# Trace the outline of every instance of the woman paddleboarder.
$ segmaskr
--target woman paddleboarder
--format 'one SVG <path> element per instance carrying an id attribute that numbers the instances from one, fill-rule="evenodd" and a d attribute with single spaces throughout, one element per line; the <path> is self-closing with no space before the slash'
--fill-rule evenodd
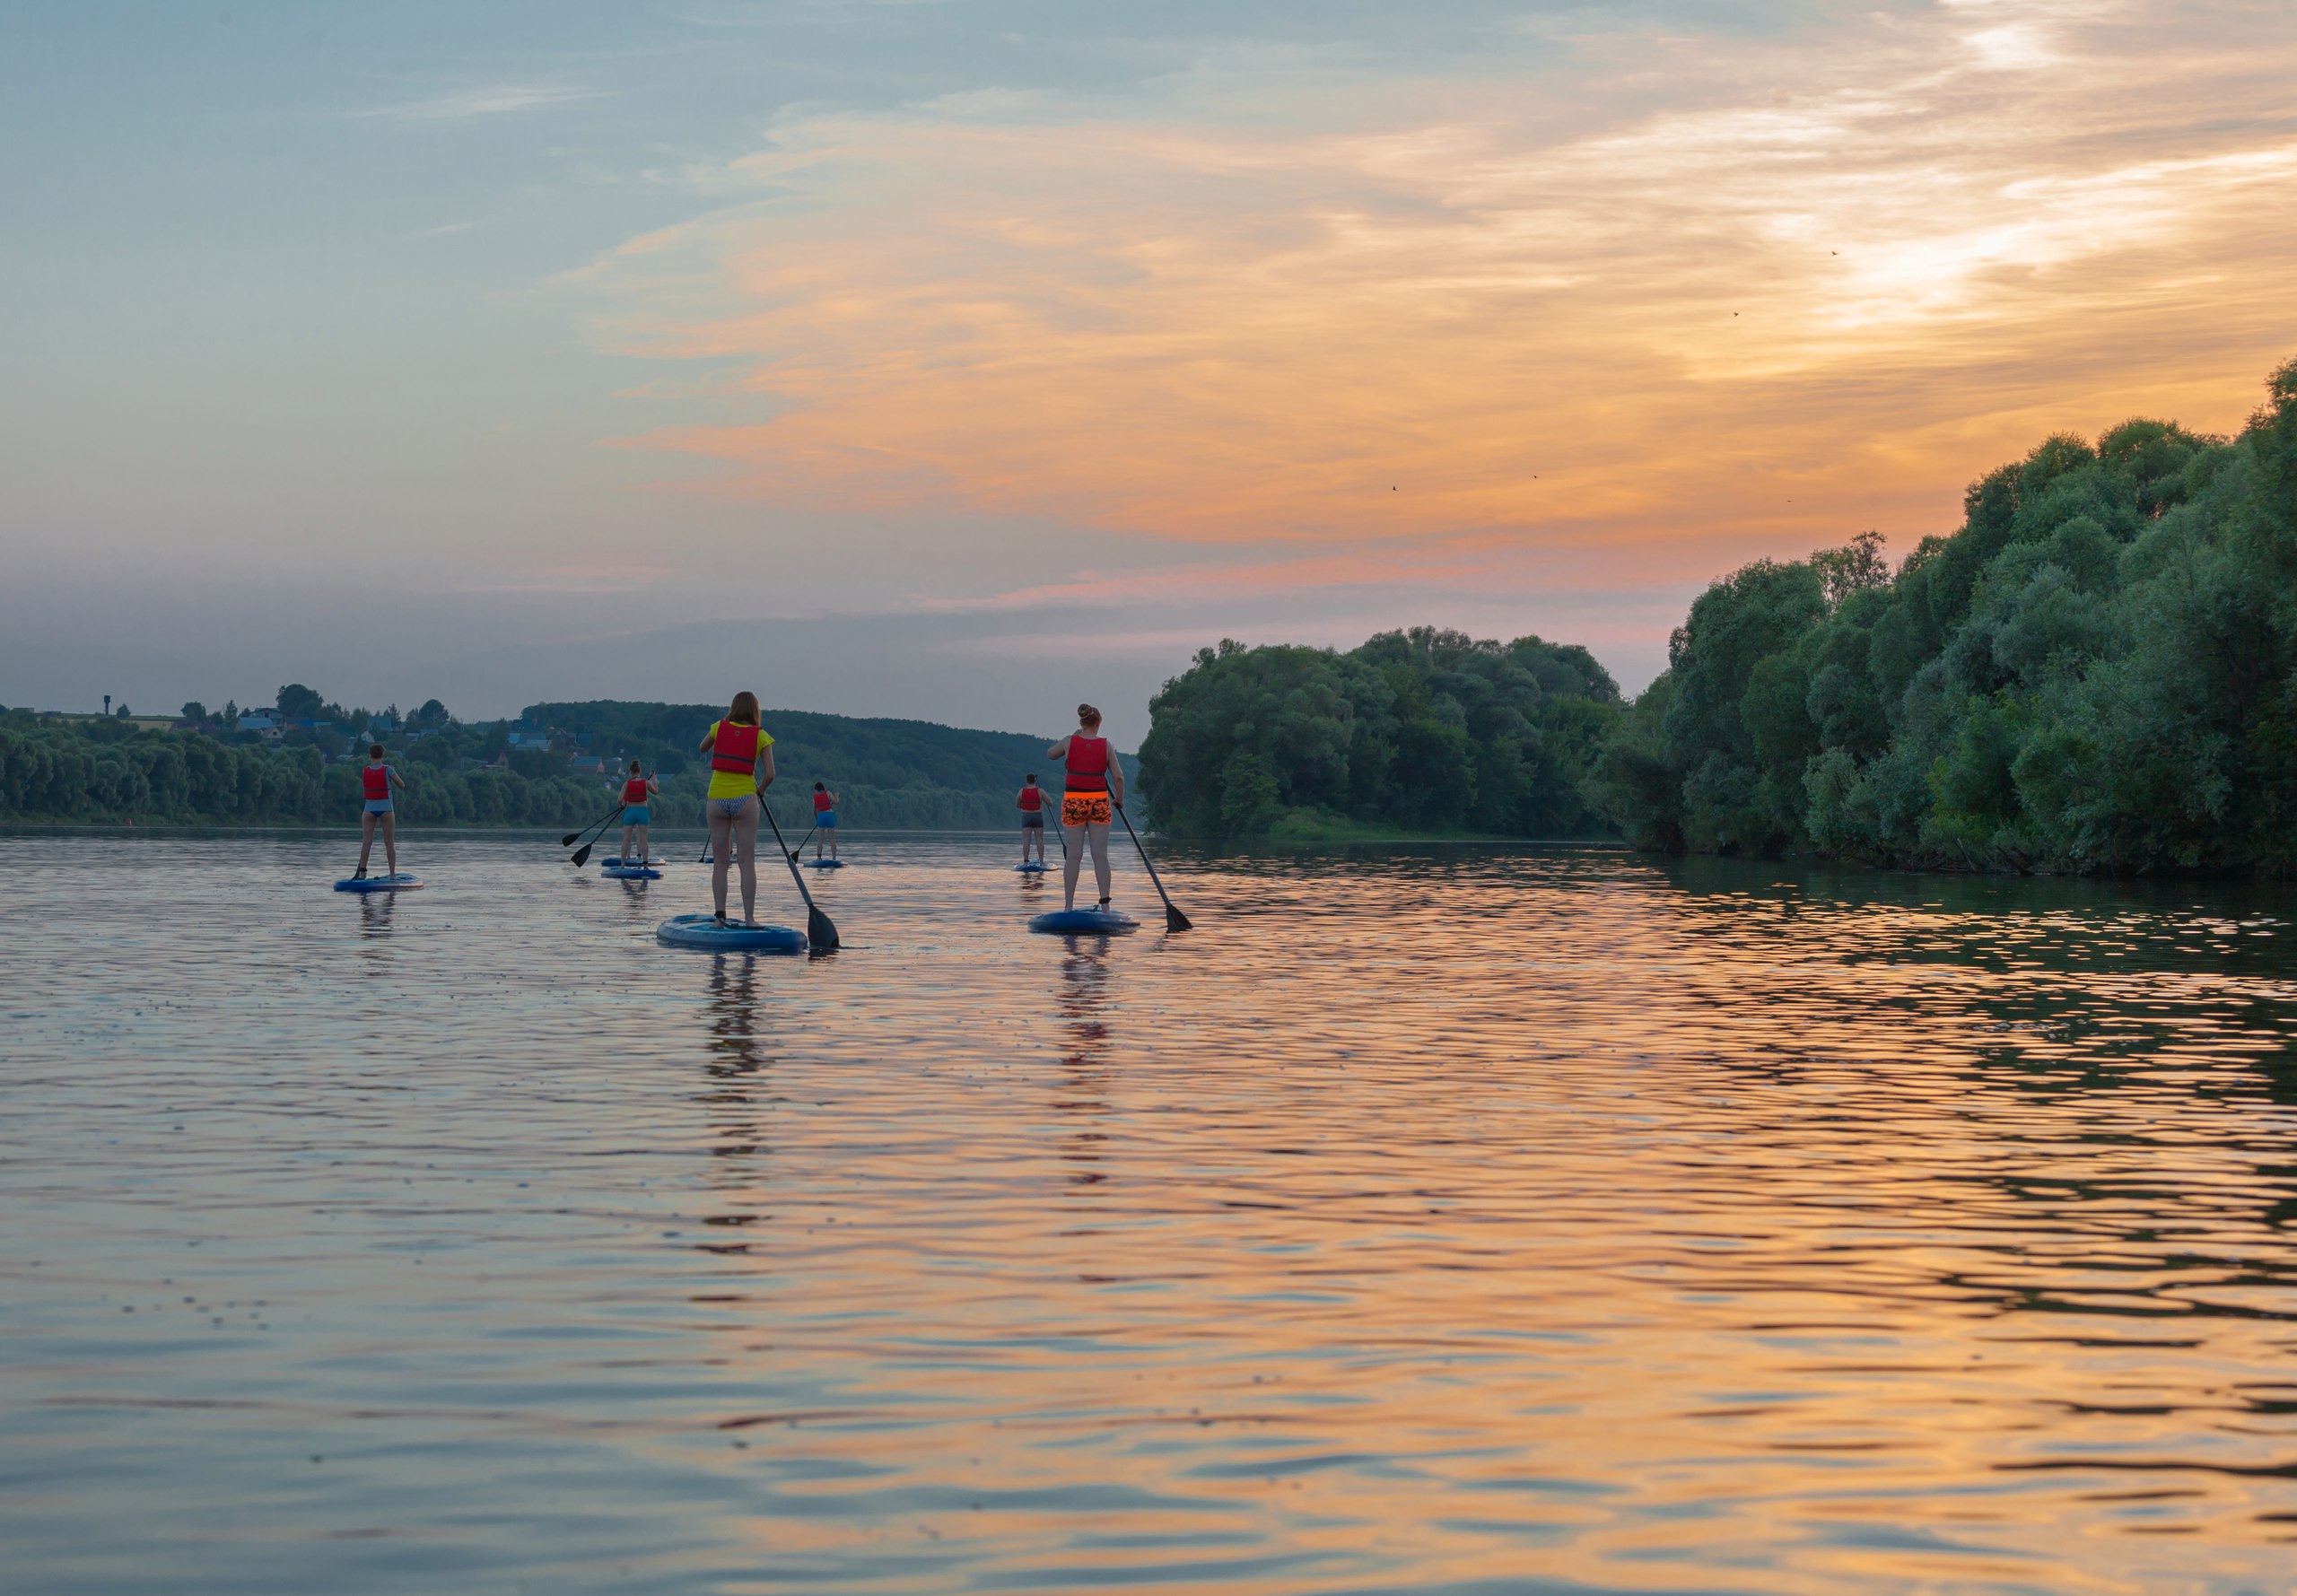
<path id="1" fill-rule="evenodd" d="M 744 691 L 735 694 L 726 717 L 713 723 L 698 747 L 710 755 L 712 775 L 705 804 L 712 863 L 712 887 L 716 921 L 727 924 L 728 866 L 738 862 L 745 923 L 754 923 L 756 894 L 755 847 L 763 796 L 776 779 L 772 738 L 759 725 L 759 702 L 754 693 Z"/>
<path id="2" fill-rule="evenodd" d="M 361 771 L 362 798 L 362 836 L 358 863 L 352 880 L 366 880 L 372 842 L 380 824 L 386 848 L 388 875 L 397 876 L 394 791 L 405 792 L 408 786 L 391 765 L 386 763 L 386 750 L 380 743 L 370 745 L 369 762 Z"/>
<path id="3" fill-rule="evenodd" d="M 1044 794 L 1038 786 L 1035 772 L 1029 772 L 1016 799 L 1016 807 L 1019 809 L 1022 842 L 1022 862 L 1025 867 L 1032 861 L 1032 844 L 1035 862 L 1041 868 L 1044 865 Z"/>
<path id="4" fill-rule="evenodd" d="M 1060 820 L 1068 841 L 1064 868 L 1064 908 L 1073 909 L 1084 846 L 1090 842 L 1097 884 L 1099 907 L 1106 911 L 1112 899 L 1108 850 L 1109 830 L 1114 819 L 1113 806 L 1121 806 L 1124 796 L 1122 772 L 1100 732 L 1102 716 L 1093 705 L 1078 706 L 1079 729 L 1049 747 L 1046 757 L 1061 763 L 1065 777 Z"/>
<path id="5" fill-rule="evenodd" d="M 624 867 L 651 868 L 650 823 L 651 817 L 650 798 L 659 794 L 657 781 L 644 775 L 640 760 L 631 760 L 628 774 L 623 784 L 623 840 L 619 858 Z"/>

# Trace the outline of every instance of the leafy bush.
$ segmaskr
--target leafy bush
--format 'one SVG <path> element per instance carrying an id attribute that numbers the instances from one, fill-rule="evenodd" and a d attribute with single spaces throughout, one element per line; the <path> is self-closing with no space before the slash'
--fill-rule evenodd
<path id="1" fill-rule="evenodd" d="M 1620 711 L 1616 685 L 1584 649 L 1527 637 L 1507 644 L 1428 628 L 1379 634 L 1349 652 L 1295 646 L 1247 647 L 1232 640 L 1199 652 L 1188 672 L 1168 682 L 1151 704 L 1152 726 L 1140 753 L 1140 782 L 1165 829 L 1210 836 L 1321 833 L 1341 822 L 1423 831 L 1473 831 L 1515 836 L 1572 837 L 1609 833 L 1580 787 Z"/>
<path id="2" fill-rule="evenodd" d="M 1800 563 L 1758 562 L 1708 589 L 1673 638 L 1669 668 L 1627 713 L 1599 759 L 1591 789 L 1623 832 L 1644 846 L 1756 854 L 1802 848 L 1908 866 L 2132 871 L 2174 868 L 2284 872 L 2297 861 L 2297 361 L 2268 379 L 2268 400 L 2237 440 L 2205 437 L 2159 420 L 2132 419 L 2091 442 L 2061 433 L 1970 485 L 1957 532 L 1925 540 L 1891 577 L 1871 534 Z"/>

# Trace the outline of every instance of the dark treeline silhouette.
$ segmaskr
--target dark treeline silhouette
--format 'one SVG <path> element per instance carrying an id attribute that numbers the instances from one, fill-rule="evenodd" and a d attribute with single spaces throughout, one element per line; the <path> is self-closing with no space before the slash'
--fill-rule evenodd
<path id="1" fill-rule="evenodd" d="M 1621 711 L 1616 684 L 1585 649 L 1527 637 L 1505 644 L 1428 628 L 1381 634 L 1349 652 L 1297 646 L 1247 647 L 1229 640 L 1203 651 L 1152 701 L 1152 728 L 1140 752 L 1140 782 L 1163 828 L 1209 836 L 1242 837 L 1328 819 L 1419 831 L 1470 831 L 1508 836 L 1564 838 L 1606 834 L 1606 823 L 1583 795 L 1585 777 Z"/>
<path id="2" fill-rule="evenodd" d="M 1757 562 L 1709 588 L 1671 641 L 1670 668 L 1631 706 L 1590 788 L 1631 840 L 1651 848 L 1751 854 L 1806 850 L 1903 866 L 2131 872 L 2181 868 L 2260 873 L 2287 870 L 2297 851 L 2297 362 L 2268 379 L 2269 402 L 2234 440 L 2197 435 L 2165 421 L 2130 420 L 2092 442 L 2060 434 L 1969 486 L 1961 528 L 1922 542 L 1893 576 L 1872 535 L 1798 563 Z"/>
<path id="3" fill-rule="evenodd" d="M 1412 829 L 1559 837 L 1617 833 L 1652 850 L 1765 855 L 1800 851 L 1910 867 L 2130 873 L 2177 868 L 2273 874 L 2297 865 L 2297 361 L 2268 379 L 2268 401 L 2231 440 L 2135 418 L 2091 440 L 2061 433 L 1969 486 L 1959 530 L 1924 540 L 1894 572 L 1873 532 L 1797 562 L 1757 561 L 1712 585 L 1670 641 L 1670 667 L 1629 707 L 1585 650 L 1528 638 L 1506 645 L 1427 629 L 1384 634 L 1351 651 L 1222 643 L 1164 687 L 1141 754 L 1141 779 L 1167 827 L 1216 837 L 1280 833 L 1311 815 Z"/>
<path id="4" fill-rule="evenodd" d="M 357 768 L 370 738 L 380 741 L 409 785 L 397 804 L 408 824 L 568 825 L 596 819 L 612 804 L 610 782 L 635 757 L 661 782 L 654 814 L 658 825 L 698 825 L 709 770 L 694 746 L 721 707 L 608 702 L 530 705 L 516 721 L 459 722 L 435 699 L 410 715 L 344 709 L 293 683 L 260 712 L 282 724 L 267 733 L 241 728 L 237 703 L 213 716 L 194 702 L 174 727 L 138 725 L 124 718 L 44 716 L 24 710 L 0 711 L 0 819 L 33 822 L 153 821 L 236 824 L 344 822 L 358 814 L 362 790 Z M 819 779 L 840 794 L 842 820 L 860 828 L 1004 828 L 1015 824 L 1014 794 L 1026 772 L 1040 768 L 1049 737 L 958 729 L 930 723 L 768 711 L 781 777 L 773 793 L 778 813 L 810 822 L 810 785 Z"/>

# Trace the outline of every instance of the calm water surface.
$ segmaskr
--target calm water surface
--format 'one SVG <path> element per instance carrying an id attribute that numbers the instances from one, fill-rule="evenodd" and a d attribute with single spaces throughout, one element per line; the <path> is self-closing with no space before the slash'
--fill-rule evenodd
<path id="1" fill-rule="evenodd" d="M 31 1592 L 2274 1592 L 2297 1588 L 2297 918 L 2289 892 L 1922 879 L 1579 852 L 1432 851 L 1174 861 L 1170 881 L 1201 929 L 1069 944 L 1021 932 L 1046 892 L 1009 874 L 1002 840 L 853 838 L 851 869 L 815 884 L 849 945 L 829 960 L 721 957 L 659 947 L 653 923 L 705 903 L 699 869 L 642 887 L 570 873 L 546 839 L 415 837 L 406 855 L 432 885 L 396 902 L 333 894 L 341 839 L 0 837 L 7 979 L 0 1033 L 0 1584 Z"/>

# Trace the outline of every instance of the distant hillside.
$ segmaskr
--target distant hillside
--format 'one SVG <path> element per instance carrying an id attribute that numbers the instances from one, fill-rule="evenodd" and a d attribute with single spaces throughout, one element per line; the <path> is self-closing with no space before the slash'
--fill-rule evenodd
<path id="1" fill-rule="evenodd" d="M 656 822 L 678 828 L 699 825 L 708 768 L 695 747 L 719 707 L 609 702 L 530 705 L 518 721 L 462 722 L 434 699 L 410 714 L 336 706 L 300 683 L 286 685 L 276 706 L 214 712 L 190 702 L 179 720 L 43 714 L 22 709 L 0 711 L 0 821 L 350 824 L 360 805 L 358 766 L 369 740 L 380 740 L 409 785 L 398 810 L 407 824 L 554 825 L 586 823 L 612 807 L 614 777 L 634 756 L 662 779 Z M 1043 757 L 1050 736 L 961 729 L 921 722 L 776 711 L 764 716 L 778 754 L 774 810 L 785 824 L 809 815 L 812 782 L 824 780 L 840 795 L 842 821 L 860 828 L 1002 828 L 1014 824 L 1013 794 L 1029 771 L 1054 780 Z"/>
<path id="2" fill-rule="evenodd" d="M 779 780 L 774 793 L 778 813 L 785 811 L 821 780 L 840 795 L 842 822 L 864 828 L 1000 827 L 1014 824 L 1013 795 L 1028 772 L 1058 785 L 1043 757 L 1056 734 L 1025 734 L 953 728 L 919 720 L 860 718 L 768 708 L 761 720 L 773 739 Z M 695 746 L 724 706 L 596 701 L 533 704 L 522 712 L 521 722 L 546 727 L 608 758 L 638 758 L 663 775 L 665 819 L 679 824 L 699 808 L 708 771 Z"/>

